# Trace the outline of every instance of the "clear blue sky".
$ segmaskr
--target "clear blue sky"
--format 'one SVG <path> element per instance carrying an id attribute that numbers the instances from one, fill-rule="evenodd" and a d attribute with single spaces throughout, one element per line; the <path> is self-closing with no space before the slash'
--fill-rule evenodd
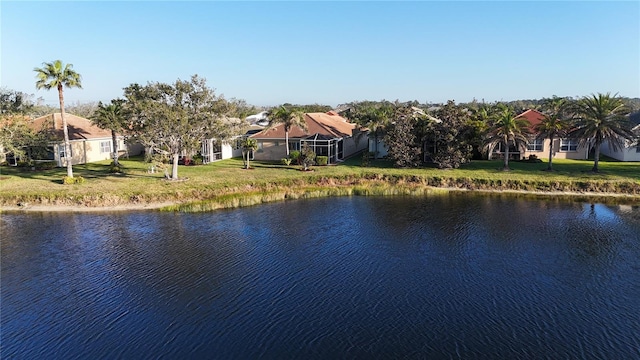
<path id="1" fill-rule="evenodd" d="M 188 2 L 131 1 L 117 2 L 40 2 L 3 0 L 0 4 L 1 17 L 1 86 L 41 96 L 50 104 L 57 104 L 56 91 L 36 91 L 33 68 L 56 59 L 72 64 L 83 77 L 83 90 L 68 90 L 65 97 L 67 102 L 106 101 L 122 96 L 122 88 L 132 83 L 169 82 L 198 73 L 219 93 L 261 106 L 276 105 L 283 102 L 337 104 L 358 100 L 417 100 L 421 102 L 468 101 L 474 99 L 490 101 L 539 98 L 553 96 L 581 96 L 596 92 L 610 92 L 631 97 L 640 97 L 640 1 L 616 2 L 523 2 L 519 1 L 469 2 L 224 2 L 210 1 Z"/>

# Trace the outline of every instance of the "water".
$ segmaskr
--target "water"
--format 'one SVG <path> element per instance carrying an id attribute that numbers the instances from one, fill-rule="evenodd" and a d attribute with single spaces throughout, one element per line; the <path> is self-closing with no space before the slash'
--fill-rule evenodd
<path id="1" fill-rule="evenodd" d="M 3 214 L 1 220 L 1 357 L 5 359 L 221 358 L 381 358 L 619 359 L 640 358 L 640 208 L 479 196 L 446 195 L 427 198 L 337 198 L 286 202 L 244 209 L 203 214 L 125 213 L 76 214 Z"/>

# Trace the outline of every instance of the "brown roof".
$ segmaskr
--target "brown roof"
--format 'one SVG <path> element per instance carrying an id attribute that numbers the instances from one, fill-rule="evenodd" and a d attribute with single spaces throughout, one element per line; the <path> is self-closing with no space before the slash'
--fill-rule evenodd
<path id="1" fill-rule="evenodd" d="M 65 117 L 66 121 L 70 140 L 80 140 L 96 138 L 111 138 L 111 131 L 102 129 L 93 124 L 90 120 L 69 113 L 65 113 Z M 30 122 L 30 127 L 37 132 L 45 127 L 52 128 L 56 137 L 60 139 L 64 137 L 62 125 L 61 113 L 55 113 L 39 117 Z"/>
<path id="2" fill-rule="evenodd" d="M 289 132 L 289 138 L 301 138 L 316 134 L 333 138 L 340 138 L 352 136 L 356 128 L 355 124 L 350 123 L 344 118 L 332 111 L 327 113 L 306 113 L 304 118 L 307 126 L 307 132 L 304 132 L 300 127 L 294 126 Z M 285 139 L 284 125 L 280 124 L 271 129 L 266 129 L 250 137 L 260 139 Z"/>
<path id="3" fill-rule="evenodd" d="M 535 132 L 535 129 L 536 125 L 540 124 L 544 118 L 545 116 L 544 114 L 536 110 L 532 109 L 528 109 L 516 117 L 525 119 L 531 124 L 529 128 L 530 132 Z"/>

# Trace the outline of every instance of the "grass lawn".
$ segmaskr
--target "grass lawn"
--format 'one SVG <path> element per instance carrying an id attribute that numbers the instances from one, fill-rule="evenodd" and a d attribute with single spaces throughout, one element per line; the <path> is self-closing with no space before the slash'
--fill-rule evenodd
<path id="1" fill-rule="evenodd" d="M 441 170 L 433 168 L 403 169 L 394 168 L 390 162 L 383 160 L 371 161 L 368 167 L 362 167 L 360 158 L 356 157 L 334 166 L 313 167 L 313 172 L 301 172 L 298 166 L 287 166 L 271 163 L 254 161 L 250 170 L 242 169 L 242 160 L 238 158 L 226 160 L 200 166 L 179 166 L 179 175 L 185 181 L 166 181 L 162 172 L 153 174 L 148 173 L 149 165 L 138 158 L 120 159 L 126 170 L 124 174 L 108 174 L 108 161 L 74 166 L 74 176 L 83 176 L 86 180 L 84 184 L 63 185 L 61 181 L 66 174 L 66 168 L 38 171 L 32 171 L 23 168 L 5 167 L 0 168 L 0 205 L 11 206 L 21 202 L 71 205 L 104 206 L 128 203 L 183 202 L 208 200 L 223 196 L 291 190 L 327 186 L 346 186 L 371 181 L 401 184 L 412 183 L 414 187 L 427 185 L 478 188 L 490 189 L 496 186 L 500 189 L 547 190 L 568 190 L 575 188 L 589 192 L 613 192 L 635 195 L 640 194 L 640 163 L 600 161 L 601 173 L 596 174 L 589 172 L 594 162 L 585 160 L 554 160 L 554 172 L 546 172 L 546 163 L 510 162 L 511 172 L 502 172 L 502 161 L 475 161 L 453 170 Z"/>

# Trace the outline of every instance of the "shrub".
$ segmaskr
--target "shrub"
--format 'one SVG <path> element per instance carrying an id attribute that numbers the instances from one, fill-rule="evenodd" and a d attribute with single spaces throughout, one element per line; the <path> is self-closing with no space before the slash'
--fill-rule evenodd
<path id="1" fill-rule="evenodd" d="M 57 163 L 54 161 L 47 161 L 45 162 L 38 162 L 34 164 L 36 170 L 49 170 L 53 169 L 57 167 Z"/>
<path id="2" fill-rule="evenodd" d="M 63 184 L 68 185 L 77 184 L 81 184 L 86 182 L 86 181 L 82 176 L 72 177 L 65 176 L 64 178 L 63 176 Z"/>
<path id="3" fill-rule="evenodd" d="M 33 166 L 32 162 L 28 160 L 25 161 L 21 160 L 17 162 L 16 166 L 19 167 L 29 167 Z"/>
<path id="4" fill-rule="evenodd" d="M 291 164 L 292 160 L 293 159 L 287 158 L 282 158 L 281 161 L 282 164 L 288 166 Z"/>
<path id="5" fill-rule="evenodd" d="M 293 163 L 295 163 L 300 164 L 301 158 L 300 160 L 301 154 L 301 152 L 297 150 L 295 150 L 290 152 L 289 157 Z"/>
<path id="6" fill-rule="evenodd" d="M 323 166 L 327 165 L 328 161 L 328 157 L 326 156 L 318 156 L 317 155 L 316 160 L 317 165 L 322 166 Z"/>
<path id="7" fill-rule="evenodd" d="M 301 149 L 300 156 L 301 160 L 303 167 L 304 170 L 308 170 L 309 168 L 315 164 L 316 154 L 308 145 L 305 145 L 302 150 Z"/>

